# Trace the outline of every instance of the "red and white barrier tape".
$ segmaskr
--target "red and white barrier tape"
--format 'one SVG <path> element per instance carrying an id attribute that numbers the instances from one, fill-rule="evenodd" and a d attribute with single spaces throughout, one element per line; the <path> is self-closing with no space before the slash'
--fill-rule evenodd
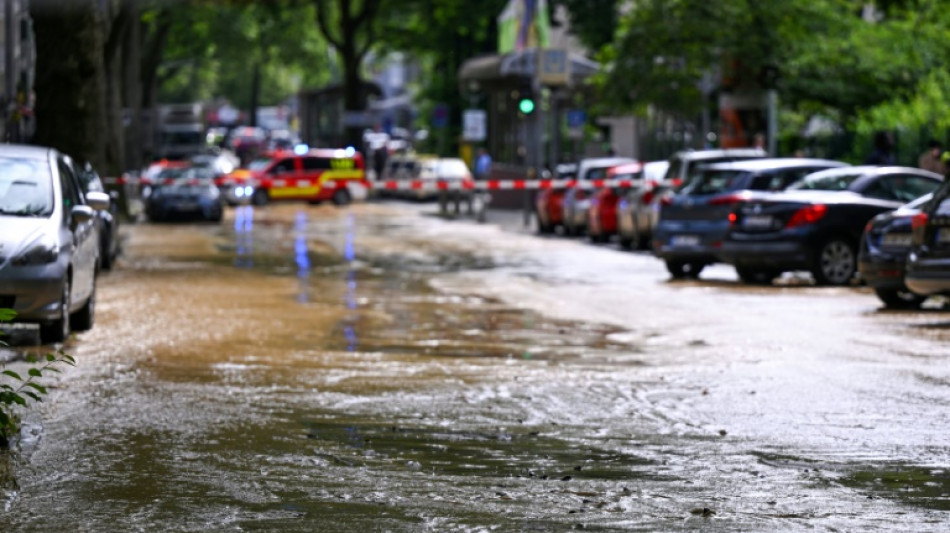
<path id="1" fill-rule="evenodd" d="M 382 181 L 360 180 L 352 180 L 368 188 L 378 190 L 419 191 L 448 190 L 537 190 L 577 188 L 587 189 L 614 188 L 631 188 L 641 185 L 640 181 L 625 179 L 602 179 L 598 180 L 486 180 L 482 181 L 460 180 L 388 180 Z M 136 184 L 139 180 L 125 176 L 115 178 L 107 177 L 102 180 L 106 185 L 115 185 Z"/>

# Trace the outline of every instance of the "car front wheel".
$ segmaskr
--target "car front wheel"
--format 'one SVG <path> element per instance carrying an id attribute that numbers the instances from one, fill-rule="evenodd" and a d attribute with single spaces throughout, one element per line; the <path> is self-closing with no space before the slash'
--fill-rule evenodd
<path id="1" fill-rule="evenodd" d="M 884 304 L 886 308 L 895 309 L 918 309 L 926 299 L 925 296 L 918 295 L 906 289 L 892 289 L 876 288 L 875 292 L 878 297 Z"/>
<path id="2" fill-rule="evenodd" d="M 71 328 L 77 331 L 87 331 L 93 328 L 95 317 L 96 283 L 95 277 L 93 283 L 93 288 L 88 299 L 83 307 L 70 318 Z"/>
<path id="3" fill-rule="evenodd" d="M 68 338 L 70 331 L 70 315 L 69 311 L 70 305 L 70 298 L 71 286 L 68 278 L 64 280 L 60 304 L 61 308 L 59 317 L 51 322 L 42 324 L 40 330 L 41 341 L 45 344 L 59 343 L 64 341 Z"/>
<path id="4" fill-rule="evenodd" d="M 812 270 L 816 283 L 820 285 L 846 285 L 852 280 L 856 271 L 856 258 L 855 249 L 853 245 L 839 238 L 833 238 L 823 243 L 818 250 Z"/>

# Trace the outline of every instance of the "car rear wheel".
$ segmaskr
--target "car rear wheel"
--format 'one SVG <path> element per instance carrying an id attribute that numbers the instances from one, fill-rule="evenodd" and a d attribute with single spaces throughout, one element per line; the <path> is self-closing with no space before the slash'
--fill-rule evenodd
<path id="1" fill-rule="evenodd" d="M 668 271 L 674 279 L 697 278 L 706 265 L 702 263 L 687 262 L 667 260 L 666 263 L 666 267 Z"/>
<path id="2" fill-rule="evenodd" d="M 735 269 L 741 281 L 749 284 L 766 285 L 771 284 L 772 280 L 778 276 L 782 272 L 771 269 L 767 269 L 735 266 Z"/>
<path id="3" fill-rule="evenodd" d="M 79 331 L 87 331 L 93 328 L 95 317 L 96 283 L 94 276 L 92 291 L 85 305 L 78 311 L 71 316 L 70 321 L 72 329 Z"/>
<path id="4" fill-rule="evenodd" d="M 334 193 L 332 197 L 332 202 L 337 206 L 343 206 L 348 205 L 351 201 L 351 197 L 349 192 L 345 189 L 337 189 Z"/>
<path id="5" fill-rule="evenodd" d="M 537 223 L 538 233 L 543 234 L 550 234 L 554 232 L 554 228 L 553 225 L 546 223 L 542 220 L 541 216 L 536 213 L 536 217 Z"/>
<path id="6" fill-rule="evenodd" d="M 826 241 L 819 247 L 812 270 L 816 283 L 820 285 L 846 285 L 852 280 L 856 271 L 856 256 L 854 246 L 840 238 L 834 238 Z"/>
<path id="7" fill-rule="evenodd" d="M 60 315 L 57 319 L 47 323 L 41 324 L 40 331 L 41 341 L 45 344 L 59 343 L 65 341 L 70 332 L 70 315 L 69 311 L 70 303 L 70 282 L 68 277 L 64 282 L 60 305 L 61 304 Z"/>
<path id="8" fill-rule="evenodd" d="M 925 296 L 918 295 L 906 289 L 892 289 L 876 288 L 875 292 L 879 299 L 884 303 L 885 307 L 893 309 L 917 309 L 926 300 Z"/>

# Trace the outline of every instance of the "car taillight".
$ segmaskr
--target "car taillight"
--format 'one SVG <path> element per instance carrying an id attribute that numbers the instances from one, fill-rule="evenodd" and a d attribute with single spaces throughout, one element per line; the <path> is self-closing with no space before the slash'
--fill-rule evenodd
<path id="1" fill-rule="evenodd" d="M 734 212 L 730 212 L 727 218 L 728 218 L 729 223 L 730 227 L 734 226 L 736 224 L 738 217 L 736 213 Z"/>
<path id="2" fill-rule="evenodd" d="M 709 205 L 732 205 L 742 201 L 747 197 L 739 194 L 729 194 L 731 195 L 719 196 L 711 198 L 708 202 Z"/>
<path id="3" fill-rule="evenodd" d="M 925 213 L 919 213 L 913 217 L 911 221 L 912 229 L 915 230 L 922 228 L 926 226 L 928 221 L 928 215 Z"/>
<path id="4" fill-rule="evenodd" d="M 824 217 L 827 211 L 827 206 L 823 204 L 817 204 L 801 208 L 795 212 L 786 224 L 786 228 L 791 228 L 814 223 Z"/>

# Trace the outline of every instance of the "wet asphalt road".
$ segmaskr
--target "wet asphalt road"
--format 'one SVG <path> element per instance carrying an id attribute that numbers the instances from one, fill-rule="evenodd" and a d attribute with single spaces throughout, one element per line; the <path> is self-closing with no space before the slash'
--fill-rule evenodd
<path id="1" fill-rule="evenodd" d="M 698 281 L 670 282 L 660 262 L 647 255 L 555 237 L 538 238 L 520 226 L 520 215 L 492 216 L 487 224 L 439 219 L 418 204 L 361 204 L 344 209 L 291 205 L 231 210 L 222 226 L 192 223 L 126 226 L 124 255 L 114 271 L 100 278 L 97 326 L 65 346 L 80 362 L 57 379 L 52 397 L 33 413 L 16 472 L 20 490 L 8 493 L 0 531 L 694 531 L 945 531 L 949 516 L 950 316 L 946 311 L 888 312 L 863 288 L 816 288 L 793 276 L 774 287 L 741 286 L 729 267 L 713 266 Z"/>

